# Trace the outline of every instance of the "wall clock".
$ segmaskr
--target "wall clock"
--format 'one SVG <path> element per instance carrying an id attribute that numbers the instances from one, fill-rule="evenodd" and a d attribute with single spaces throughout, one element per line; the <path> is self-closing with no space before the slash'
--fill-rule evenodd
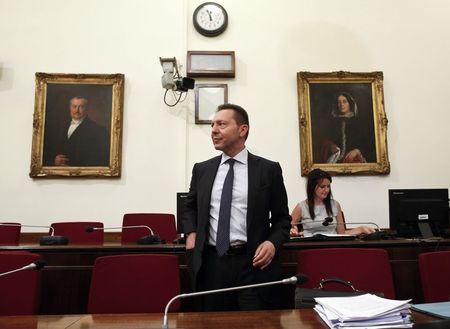
<path id="1" fill-rule="evenodd" d="M 208 37 L 213 37 L 218 35 L 222 33 L 226 30 L 228 23 L 228 15 L 226 11 L 220 4 L 213 2 L 206 2 L 199 5 L 195 10 L 193 14 L 193 23 L 196 30 L 201 34 Z"/>

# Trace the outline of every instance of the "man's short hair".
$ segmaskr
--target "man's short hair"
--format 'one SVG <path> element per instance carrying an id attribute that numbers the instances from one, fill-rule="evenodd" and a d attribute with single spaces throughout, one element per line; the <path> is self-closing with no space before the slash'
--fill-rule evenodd
<path id="1" fill-rule="evenodd" d="M 234 117 L 239 126 L 240 125 L 245 124 L 249 126 L 249 118 L 247 113 L 245 109 L 240 106 L 235 104 L 225 103 L 226 104 L 219 105 L 217 111 L 218 112 L 222 110 L 233 110 L 234 112 Z"/>
<path id="2" fill-rule="evenodd" d="M 82 96 L 73 96 L 75 97 L 71 97 L 69 101 L 71 104 L 72 100 L 77 99 L 82 99 L 84 100 L 84 104 L 87 105 L 88 103 L 88 99 L 86 97 Z"/>

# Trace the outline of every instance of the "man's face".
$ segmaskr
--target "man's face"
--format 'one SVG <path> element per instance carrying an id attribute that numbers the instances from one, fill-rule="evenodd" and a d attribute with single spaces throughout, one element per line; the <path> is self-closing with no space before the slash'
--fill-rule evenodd
<path id="1" fill-rule="evenodd" d="M 215 115 L 211 123 L 211 136 L 214 147 L 218 150 L 222 151 L 230 156 L 234 156 L 236 150 L 242 148 L 242 144 L 244 146 L 245 136 L 248 130 L 248 126 L 244 124 L 239 126 L 236 121 L 234 117 L 234 110 L 219 110 Z"/>
<path id="2" fill-rule="evenodd" d="M 87 102 L 85 99 L 81 98 L 75 98 L 70 101 L 70 114 L 72 119 L 76 120 L 80 120 L 84 118 L 87 114 L 87 109 L 86 104 L 87 106 Z"/>

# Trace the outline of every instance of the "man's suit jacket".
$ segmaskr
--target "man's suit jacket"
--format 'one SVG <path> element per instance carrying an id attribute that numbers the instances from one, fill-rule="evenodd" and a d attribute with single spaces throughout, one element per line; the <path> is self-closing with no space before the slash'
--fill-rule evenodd
<path id="1" fill-rule="evenodd" d="M 106 129 L 87 117 L 86 117 L 80 125 L 75 129 L 70 138 L 67 138 L 67 133 L 70 123 L 64 129 L 61 135 L 61 143 L 57 152 L 57 154 L 64 154 L 68 156 L 70 166 L 109 166 L 110 148 L 110 136 Z"/>
<path id="2" fill-rule="evenodd" d="M 255 252 L 260 243 L 266 240 L 272 241 L 277 251 L 289 238 L 290 223 L 291 219 L 288 208 L 286 191 L 284 186 L 281 168 L 279 164 L 248 153 L 248 197 L 247 220 L 247 249 L 250 265 Z M 221 160 L 221 155 L 194 165 L 190 189 L 185 204 L 187 209 L 183 217 L 183 228 L 185 233 L 196 232 L 196 241 L 194 251 L 188 251 L 188 260 L 194 279 L 194 284 L 202 263 L 202 254 L 208 235 L 211 193 L 216 174 Z M 279 279 L 281 269 L 276 256 L 271 264 L 263 270 L 257 268 L 254 272 L 255 282 L 264 282 Z"/>

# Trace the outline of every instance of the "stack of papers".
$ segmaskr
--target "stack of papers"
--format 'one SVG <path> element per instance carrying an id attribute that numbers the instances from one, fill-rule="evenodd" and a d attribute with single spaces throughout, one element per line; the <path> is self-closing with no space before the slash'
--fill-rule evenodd
<path id="1" fill-rule="evenodd" d="M 399 301 L 401 300 L 393 300 L 382 298 L 372 294 L 364 294 L 364 295 L 345 297 L 327 297 L 315 298 L 316 303 L 315 310 L 319 315 L 327 324 L 331 328 L 345 329 L 348 328 L 366 328 L 370 329 L 393 328 L 412 328 L 411 314 L 409 300 Z"/>

